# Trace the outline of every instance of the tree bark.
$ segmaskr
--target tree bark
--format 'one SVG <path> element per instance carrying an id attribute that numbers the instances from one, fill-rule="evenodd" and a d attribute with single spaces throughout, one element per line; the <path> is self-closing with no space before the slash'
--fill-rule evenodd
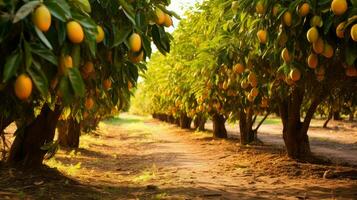
<path id="1" fill-rule="evenodd" d="M 61 107 L 57 105 L 54 111 L 51 110 L 49 106 L 46 103 L 42 108 L 40 115 L 34 120 L 29 124 L 24 127 L 23 132 L 19 132 L 16 137 L 11 147 L 8 162 L 13 165 L 20 165 L 27 168 L 37 168 L 41 166 L 45 155 L 48 152 L 40 148 L 45 144 L 53 141 L 55 133 L 56 126 L 59 118 L 62 111 Z"/>
<path id="2" fill-rule="evenodd" d="M 227 138 L 227 131 L 225 126 L 225 122 L 226 120 L 224 116 L 217 113 L 216 113 L 212 115 L 213 129 L 213 136 L 216 138 Z"/>
<path id="3" fill-rule="evenodd" d="M 170 115 L 166 115 L 166 122 L 168 123 L 172 123 L 172 118 L 174 118 Z"/>
<path id="4" fill-rule="evenodd" d="M 240 142 L 243 146 L 244 145 L 254 142 L 256 140 L 256 136 L 257 132 L 253 130 L 253 123 L 254 125 L 253 118 L 253 112 L 251 108 L 247 108 L 247 112 L 243 111 L 240 112 L 239 129 L 240 127 Z"/>
<path id="5" fill-rule="evenodd" d="M 59 143 L 62 147 L 77 148 L 79 147 L 79 144 L 81 132 L 80 122 L 79 124 L 75 119 L 69 119 L 64 121 L 60 121 L 57 126 L 59 135 L 58 136 Z"/>
<path id="6" fill-rule="evenodd" d="M 342 119 L 340 113 L 340 111 L 334 111 L 333 114 L 333 119 L 337 121 L 343 120 Z"/>
<path id="7" fill-rule="evenodd" d="M 87 118 L 80 123 L 81 131 L 86 132 L 84 133 L 88 133 L 94 130 L 96 130 L 96 128 L 97 128 L 99 124 L 102 119 L 101 117 L 89 117 Z"/>
<path id="8" fill-rule="evenodd" d="M 180 118 L 175 118 L 175 124 L 178 126 L 180 126 Z"/>
<path id="9" fill-rule="evenodd" d="M 349 108 L 351 109 L 349 115 L 349 120 L 351 123 L 354 119 L 355 108 L 353 107 Z"/>
<path id="10" fill-rule="evenodd" d="M 186 113 L 182 113 L 180 116 L 180 127 L 183 129 L 190 129 L 191 127 L 192 118 L 189 118 Z"/>
<path id="11" fill-rule="evenodd" d="M 172 114 L 170 118 L 170 123 L 173 124 L 175 124 L 176 121 L 174 116 Z"/>
<path id="12" fill-rule="evenodd" d="M 332 108 L 330 108 L 328 116 L 326 120 L 323 125 L 323 128 L 327 128 L 327 126 L 329 122 L 332 118 L 333 117 L 332 106 L 330 107 Z"/>
<path id="13" fill-rule="evenodd" d="M 300 111 L 301 105 L 303 100 L 304 92 L 298 88 L 294 88 L 293 92 L 289 97 L 287 101 L 281 102 L 280 109 L 280 115 L 282 119 L 283 125 L 283 137 L 285 144 L 287 150 L 288 156 L 294 159 L 300 159 L 311 155 L 311 152 L 308 139 L 307 132 L 302 131 L 302 124 L 300 120 Z"/>
<path id="14" fill-rule="evenodd" d="M 167 115 L 167 122 L 171 124 L 173 123 L 174 119 L 172 115 Z"/>
<path id="15" fill-rule="evenodd" d="M 203 115 L 198 115 L 194 120 L 194 129 L 195 129 L 199 131 L 203 131 L 205 130 L 205 126 L 206 120 Z"/>

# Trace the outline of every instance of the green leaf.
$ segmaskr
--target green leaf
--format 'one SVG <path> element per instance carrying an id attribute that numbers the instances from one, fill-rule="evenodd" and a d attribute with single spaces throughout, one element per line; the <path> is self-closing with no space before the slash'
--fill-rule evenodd
<path id="1" fill-rule="evenodd" d="M 114 33 L 114 39 L 113 46 L 111 47 L 115 47 L 123 43 L 132 31 L 132 27 L 131 25 L 127 25 L 122 27 L 118 27 L 113 24 L 112 29 L 113 27 Z"/>
<path id="2" fill-rule="evenodd" d="M 147 27 L 147 23 L 146 22 L 147 20 L 144 13 L 138 12 L 136 15 L 135 19 L 136 21 L 137 27 L 138 27 L 143 31 L 145 31 Z"/>
<path id="3" fill-rule="evenodd" d="M 357 49 L 356 45 L 348 45 L 346 51 L 346 61 L 348 65 L 353 65 L 355 61 L 357 58 Z"/>
<path id="4" fill-rule="evenodd" d="M 160 52 L 165 55 L 166 53 L 170 51 L 170 43 L 169 39 L 166 34 L 163 27 L 160 27 L 156 25 L 154 25 L 152 30 L 152 34 L 154 43 Z"/>
<path id="5" fill-rule="evenodd" d="M 123 11 L 127 18 L 131 21 L 134 26 L 136 25 L 135 18 L 135 17 L 130 14 L 125 10 L 123 10 Z"/>
<path id="6" fill-rule="evenodd" d="M 5 23 L 0 23 L 0 43 L 2 43 L 6 38 L 6 37 L 9 33 L 8 29 L 9 30 L 10 30 L 12 23 L 10 22 L 3 22 Z"/>
<path id="7" fill-rule="evenodd" d="M 88 46 L 91 53 L 93 57 L 96 55 L 96 49 L 97 45 L 96 40 L 97 29 L 84 29 L 85 37 L 86 38 L 85 42 L 87 46 Z"/>
<path id="8" fill-rule="evenodd" d="M 31 1 L 27 3 L 22 6 L 16 13 L 13 20 L 13 23 L 16 23 L 28 16 L 38 5 L 40 5 L 41 2 L 39 1 Z"/>
<path id="9" fill-rule="evenodd" d="M 32 64 L 32 59 L 31 48 L 29 44 L 26 40 L 24 40 L 24 44 L 25 60 L 25 64 L 26 68 L 29 68 Z"/>
<path id="10" fill-rule="evenodd" d="M 31 52 L 48 61 L 53 64 L 53 65 L 58 66 L 58 60 L 56 56 L 54 55 L 52 51 L 46 48 L 42 45 L 35 44 L 31 44 Z"/>
<path id="11" fill-rule="evenodd" d="M 68 75 L 71 85 L 76 96 L 83 97 L 85 93 L 85 85 L 80 73 L 81 72 L 77 69 L 79 68 L 70 68 L 68 71 Z"/>
<path id="12" fill-rule="evenodd" d="M 96 52 L 97 46 L 95 41 L 90 41 L 86 40 L 85 42 L 89 48 L 92 56 L 95 57 L 96 56 Z"/>
<path id="13" fill-rule="evenodd" d="M 61 80 L 60 79 L 59 90 L 64 104 L 68 104 L 72 102 L 74 98 L 73 89 L 72 89 L 70 81 L 68 77 L 67 76 L 63 76 Z"/>
<path id="14" fill-rule="evenodd" d="M 72 49 L 71 58 L 72 56 L 73 63 L 73 67 L 79 67 L 80 65 L 81 57 L 80 53 L 81 55 L 81 53 L 80 49 L 81 51 L 80 45 L 74 45 Z"/>
<path id="15" fill-rule="evenodd" d="M 47 39 L 46 37 L 41 30 L 40 30 L 36 27 L 35 26 L 35 30 L 40 39 L 48 48 L 52 50 L 53 49 L 51 44 L 50 43 Z"/>
<path id="16" fill-rule="evenodd" d="M 115 105 L 117 105 L 119 100 L 119 96 L 117 92 L 115 90 L 112 94 L 112 98 L 110 99 L 112 99 L 112 103 Z"/>
<path id="17" fill-rule="evenodd" d="M 84 28 L 88 29 L 92 29 L 92 30 L 95 34 L 97 31 L 97 25 L 93 20 L 92 18 L 84 16 L 78 13 L 73 13 L 73 18 L 74 20 L 79 22 Z"/>
<path id="18" fill-rule="evenodd" d="M 137 66 L 131 63 L 128 63 L 129 66 L 127 67 L 128 71 L 128 77 L 133 80 L 137 80 L 139 75 L 138 70 L 138 68 L 136 67 Z"/>
<path id="19" fill-rule="evenodd" d="M 58 30 L 58 42 L 61 47 L 65 41 L 67 36 L 66 33 L 66 24 L 64 23 L 59 23 Z"/>
<path id="20" fill-rule="evenodd" d="M 56 18 L 63 22 L 66 22 L 67 20 L 66 12 L 64 11 L 63 7 L 60 6 L 57 2 L 49 1 L 50 2 L 46 2 L 46 5 L 49 10 L 50 10 L 51 14 L 52 15 Z"/>
<path id="21" fill-rule="evenodd" d="M 151 43 L 149 39 L 146 35 L 143 35 L 142 40 L 143 38 L 143 46 L 146 56 L 150 58 L 152 53 L 151 44 Z"/>
<path id="22" fill-rule="evenodd" d="M 66 0 L 49 0 L 44 3 L 48 6 L 48 7 L 53 15 L 57 18 L 61 20 L 63 18 L 62 14 L 64 14 L 64 21 L 68 21 L 66 20 L 72 18 L 71 9 L 70 5 L 68 4 Z"/>
<path id="23" fill-rule="evenodd" d="M 69 115 L 70 117 L 71 111 L 71 107 L 69 106 L 67 106 L 63 109 L 62 114 L 62 115 L 64 119 L 68 119 Z"/>
<path id="24" fill-rule="evenodd" d="M 3 81 L 4 83 L 8 81 L 12 76 L 14 76 L 21 63 L 22 59 L 22 55 L 21 52 L 16 51 L 18 52 L 14 53 L 7 58 L 6 61 L 4 68 L 3 77 Z"/>
<path id="25" fill-rule="evenodd" d="M 329 15 L 327 20 L 324 20 L 328 23 L 325 23 L 324 28 L 324 34 L 327 35 L 330 29 L 333 24 L 334 15 L 332 14 L 330 15 Z"/>
<path id="26" fill-rule="evenodd" d="M 31 67 L 27 69 L 27 71 L 30 75 L 36 87 L 40 92 L 43 97 L 46 97 L 48 92 L 48 82 L 47 78 L 42 69 L 39 63 L 33 61 L 33 65 L 31 65 Z"/>
<path id="27" fill-rule="evenodd" d="M 123 10 L 124 13 L 129 20 L 135 25 L 136 25 L 135 19 L 135 15 L 133 9 L 130 4 L 129 4 L 124 0 L 118 0 L 120 5 L 122 6 Z"/>
<path id="28" fill-rule="evenodd" d="M 74 6 L 83 11 L 89 13 L 91 12 L 91 6 L 88 0 L 74 0 L 70 1 L 74 4 Z"/>

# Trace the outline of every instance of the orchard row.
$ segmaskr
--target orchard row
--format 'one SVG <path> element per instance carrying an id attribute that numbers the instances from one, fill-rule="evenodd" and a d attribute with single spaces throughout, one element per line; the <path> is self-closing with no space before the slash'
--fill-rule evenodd
<path id="1" fill-rule="evenodd" d="M 134 102 L 137 112 L 153 113 L 155 117 L 180 124 L 184 128 L 189 128 L 193 119 L 196 128 L 202 128 L 207 119 L 213 120 L 214 136 L 224 138 L 228 137 L 224 125 L 225 121 L 239 122 L 241 144 L 248 144 L 256 141 L 258 129 L 269 114 L 274 113 L 281 118 L 283 126 L 282 132 L 289 157 L 302 159 L 311 156 L 307 131 L 317 110 L 327 110 L 333 102 L 338 100 L 353 110 L 357 103 L 357 43 L 356 39 L 357 21 L 357 2 L 344 0 L 323 1 L 309 0 L 282 1 L 270 0 L 247 0 L 233 1 L 213 0 L 206 1 L 190 11 L 174 33 L 173 49 L 168 56 L 155 55 L 150 61 L 145 81 L 138 89 L 138 96 Z"/>

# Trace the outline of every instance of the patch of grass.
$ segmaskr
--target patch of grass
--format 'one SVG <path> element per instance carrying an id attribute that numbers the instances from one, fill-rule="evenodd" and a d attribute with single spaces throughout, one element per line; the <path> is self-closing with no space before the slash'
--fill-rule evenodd
<path id="1" fill-rule="evenodd" d="M 134 177 L 133 181 L 136 182 L 146 182 L 151 180 L 155 178 L 155 173 L 150 171 L 145 171 L 143 172 L 139 175 L 135 177 Z"/>
<path id="2" fill-rule="evenodd" d="M 84 149 L 88 149 L 91 147 L 88 145 L 102 145 L 104 144 L 103 140 L 97 139 L 101 137 L 102 136 L 95 136 L 88 134 L 84 135 L 82 135 L 80 139 L 80 142 L 79 147 Z"/>
<path id="3" fill-rule="evenodd" d="M 51 159 L 46 161 L 45 160 L 45 164 L 52 168 L 56 168 L 60 171 L 68 175 L 73 175 L 71 176 L 78 174 L 81 168 L 81 162 L 79 162 L 76 164 L 75 165 L 71 164 L 65 164 L 59 161 L 54 158 Z"/>
<path id="4" fill-rule="evenodd" d="M 278 118 L 270 118 L 268 117 L 264 122 L 263 124 L 266 125 L 272 125 L 281 124 L 281 120 Z M 263 116 L 258 116 L 256 122 L 257 123 L 258 123 L 262 120 Z"/>
<path id="5" fill-rule="evenodd" d="M 158 173 L 158 170 L 155 164 L 153 164 L 151 168 L 148 169 L 143 171 L 138 175 L 133 178 L 133 182 L 139 183 L 143 183 L 147 182 L 156 178 L 156 174 Z"/>
<path id="6" fill-rule="evenodd" d="M 19 199 L 25 199 L 25 195 L 26 196 L 24 192 L 22 191 L 18 191 L 17 195 Z"/>
<path id="7" fill-rule="evenodd" d="M 81 155 L 81 152 L 79 152 L 76 150 L 71 150 L 71 151 L 67 153 L 66 157 L 69 158 L 76 158 L 76 157 Z"/>
<path id="8" fill-rule="evenodd" d="M 154 200 L 158 200 L 165 199 L 169 196 L 168 195 L 167 193 L 162 193 L 154 195 L 152 199 Z"/>
<path id="9" fill-rule="evenodd" d="M 115 116 L 117 117 L 114 117 L 110 119 L 105 120 L 104 123 L 112 125 L 119 125 L 123 124 L 136 123 L 142 122 L 143 121 L 139 119 L 129 118 L 120 118 L 119 116 Z"/>
<path id="10" fill-rule="evenodd" d="M 144 121 L 145 120 L 151 118 L 147 116 L 138 116 L 130 115 L 125 113 L 118 116 L 116 116 L 110 119 L 105 120 L 104 123 L 112 125 L 116 125 L 129 124 L 143 123 Z"/>
<path id="11" fill-rule="evenodd" d="M 194 134 L 193 134 L 196 139 L 212 138 L 210 137 L 212 137 L 212 133 L 208 131 L 195 131 Z"/>
<path id="12" fill-rule="evenodd" d="M 310 137 L 309 139 L 312 141 L 326 142 L 330 142 L 332 141 L 328 138 L 318 137 Z"/>

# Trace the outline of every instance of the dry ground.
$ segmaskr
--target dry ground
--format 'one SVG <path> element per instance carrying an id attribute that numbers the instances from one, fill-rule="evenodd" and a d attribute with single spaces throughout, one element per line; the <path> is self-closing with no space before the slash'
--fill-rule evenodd
<path id="1" fill-rule="evenodd" d="M 326 156 L 335 163 L 340 164 L 349 164 L 357 166 L 357 122 L 335 121 L 331 120 L 327 128 L 322 128 L 324 120 L 318 120 L 314 119 L 312 122 L 308 132 L 311 149 L 316 155 Z M 281 120 L 277 118 L 268 118 L 259 130 L 258 138 L 265 143 L 275 145 L 284 148 L 284 142 L 282 138 L 282 129 Z M 235 138 L 239 137 L 238 129 L 238 125 L 227 124 L 227 129 L 231 137 Z M 207 129 L 212 129 L 212 124 L 208 123 Z"/>
<path id="2" fill-rule="evenodd" d="M 275 146 L 264 145 L 260 146 L 239 146 L 237 140 L 216 140 L 211 137 L 211 133 L 182 130 L 174 126 L 156 121 L 149 118 L 126 115 L 121 118 L 117 118 L 101 123 L 100 128 L 96 134 L 82 136 L 79 151 L 62 150 L 52 159 L 45 163 L 59 170 L 47 169 L 34 173 L 23 172 L 0 165 L 0 199 L 133 199 L 270 199 L 357 199 L 357 181 L 350 178 L 356 178 L 355 167 L 345 167 L 332 164 L 317 164 L 299 163 L 286 157 L 283 149 Z M 322 177 L 327 170 L 327 179 Z"/>

